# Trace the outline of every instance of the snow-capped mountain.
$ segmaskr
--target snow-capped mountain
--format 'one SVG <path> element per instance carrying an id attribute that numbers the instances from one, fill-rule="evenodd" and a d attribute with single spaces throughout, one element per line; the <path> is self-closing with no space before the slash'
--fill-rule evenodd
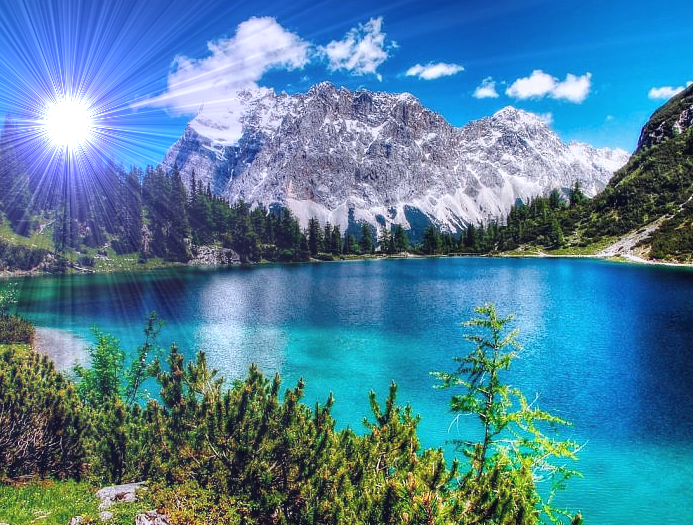
<path id="1" fill-rule="evenodd" d="M 338 89 L 329 83 L 318 84 L 305 94 L 277 95 L 272 90 L 239 93 L 243 110 L 213 115 L 203 109 L 189 124 L 182 138 L 169 151 L 163 163 L 170 169 L 176 162 L 187 185 L 195 172 L 195 178 L 232 202 L 239 199 L 269 207 L 275 204 L 288 206 L 305 226 L 311 216 L 340 226 L 343 232 L 351 221 L 366 221 L 374 225 L 398 223 L 409 229 L 431 221 L 445 229 L 456 230 L 465 225 L 504 217 L 515 202 L 559 188 L 565 190 L 579 180 L 586 194 L 593 195 L 604 187 L 615 170 L 627 162 L 628 154 L 624 150 L 597 149 L 582 143 L 565 144 L 538 116 L 510 107 L 460 128 L 450 125 L 442 116 L 426 108 L 412 95 Z"/>

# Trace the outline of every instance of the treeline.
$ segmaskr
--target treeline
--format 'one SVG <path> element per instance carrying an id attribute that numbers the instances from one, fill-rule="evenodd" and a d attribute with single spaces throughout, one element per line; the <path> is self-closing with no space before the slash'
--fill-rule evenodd
<path id="1" fill-rule="evenodd" d="M 141 263 L 150 258 L 160 258 L 166 261 L 185 262 L 192 258 L 192 245 L 216 245 L 236 251 L 244 262 L 269 261 L 305 261 L 312 257 L 371 254 L 378 245 L 383 253 L 398 253 L 410 247 L 402 226 L 383 232 L 380 241 L 371 225 L 356 224 L 351 232 L 341 232 L 339 226 L 322 225 L 314 218 L 304 232 L 289 209 L 279 208 L 269 210 L 259 207 L 250 208 L 243 200 L 231 205 L 197 180 L 193 171 L 188 190 L 176 165 L 168 172 L 162 166 L 130 169 L 109 162 L 102 166 L 87 166 L 91 171 L 44 173 L 38 175 L 30 170 L 30 160 L 21 145 L 20 134 L 9 117 L 0 136 L 0 186 L 5 190 L 0 197 L 0 221 L 6 218 L 10 227 L 16 234 L 28 237 L 37 232 L 49 237 L 56 256 L 52 269 L 66 268 L 67 263 L 60 255 L 83 253 L 72 260 L 83 266 L 93 266 L 95 257 L 107 255 L 106 248 L 110 246 L 116 254 L 137 254 Z M 46 257 L 47 251 L 4 242 L 0 248 L 4 268 L 11 270 L 36 268 Z"/>
<path id="2" fill-rule="evenodd" d="M 493 220 L 487 224 L 470 224 L 459 234 L 444 232 L 432 225 L 426 228 L 420 248 L 421 252 L 427 254 L 484 254 L 511 251 L 516 249 L 525 243 L 537 243 L 549 248 L 558 248 L 564 245 L 565 241 L 564 229 L 568 230 L 574 222 L 575 209 L 585 198 L 578 182 L 572 189 L 567 203 L 558 190 L 554 190 L 546 197 L 540 196 L 515 204 L 502 225 Z"/>
<path id="3" fill-rule="evenodd" d="M 379 237 L 375 235 L 375 229 L 369 223 L 361 223 L 356 233 L 345 232 L 343 236 L 338 225 L 332 226 L 328 221 L 323 228 L 317 218 L 310 218 L 306 233 L 310 253 L 312 257 L 320 257 L 321 254 L 330 256 L 349 255 L 363 255 L 374 254 L 377 249 L 380 253 L 390 255 L 405 252 L 411 247 L 406 232 L 400 224 L 394 225 L 389 229 L 383 225 L 380 230 Z"/>
<path id="4" fill-rule="evenodd" d="M 573 458 L 577 448 L 573 443 L 556 441 L 541 432 L 540 425 L 562 422 L 532 406 L 501 379 L 515 355 L 513 334 L 505 331 L 509 318 L 498 318 L 492 306 L 485 306 L 467 326 L 488 328 L 469 338 L 477 346 L 453 373 L 437 374 L 444 387 L 456 388 L 451 407 L 478 419 L 486 439 L 458 443 L 470 463 L 446 465 L 442 450 L 422 449 L 417 434 L 418 417 L 409 408 L 396 405 L 396 387 L 392 385 L 383 403 L 370 393 L 371 414 L 364 422 L 364 431 L 338 430 L 331 414 L 334 398 L 310 408 L 303 402 L 304 382 L 284 391 L 278 376 L 268 380 L 253 366 L 245 379 L 227 388 L 208 365 L 204 353 L 188 364 L 174 344 L 165 358 L 155 343 L 160 325 L 154 315 L 149 317 L 144 345 L 138 349 L 132 367 L 125 367 L 125 354 L 113 337 L 96 332 L 97 343 L 90 348 L 91 368 L 77 368 L 76 383 L 59 373 L 47 359 L 0 345 L 0 479 L 32 476 L 85 479 L 103 483 L 149 479 L 150 496 L 158 508 L 168 512 L 171 524 L 410 524 L 487 523 L 531 525 L 549 519 L 556 523 L 581 523 L 581 519 L 555 510 L 540 495 L 535 484 L 535 470 L 560 487 L 572 473 L 549 459 Z M 158 386 L 144 406 L 142 387 L 152 377 Z"/>

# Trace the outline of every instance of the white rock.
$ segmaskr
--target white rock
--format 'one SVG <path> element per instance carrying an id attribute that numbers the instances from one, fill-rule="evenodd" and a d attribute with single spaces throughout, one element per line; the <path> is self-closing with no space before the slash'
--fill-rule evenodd
<path id="1" fill-rule="evenodd" d="M 102 511 L 111 507 L 116 502 L 136 502 L 136 491 L 146 489 L 145 482 L 132 483 L 105 487 L 97 491 L 96 495 L 101 502 L 98 509 Z"/>

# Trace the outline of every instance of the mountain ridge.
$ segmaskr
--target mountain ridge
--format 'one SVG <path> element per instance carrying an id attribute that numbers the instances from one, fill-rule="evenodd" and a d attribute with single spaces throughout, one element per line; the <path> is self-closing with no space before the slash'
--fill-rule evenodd
<path id="1" fill-rule="evenodd" d="M 367 222 L 375 226 L 400 224 L 409 229 L 428 221 L 447 231 L 460 231 L 470 224 L 502 220 L 515 202 L 559 188 L 565 192 L 578 180 L 589 196 L 598 193 L 628 156 L 623 150 L 597 149 L 581 143 L 566 144 L 537 116 L 509 106 L 460 128 L 452 126 L 441 115 L 423 106 L 414 95 L 348 90 L 323 81 L 301 95 L 276 94 L 268 89 L 238 94 L 245 107 L 242 114 L 235 109 L 224 115 L 203 110 L 188 125 L 183 135 L 168 152 L 163 163 L 169 168 L 177 165 L 188 187 L 194 170 L 196 180 L 233 203 L 240 199 L 269 208 L 275 205 L 287 206 L 304 226 L 311 217 L 346 228 L 354 222 Z"/>

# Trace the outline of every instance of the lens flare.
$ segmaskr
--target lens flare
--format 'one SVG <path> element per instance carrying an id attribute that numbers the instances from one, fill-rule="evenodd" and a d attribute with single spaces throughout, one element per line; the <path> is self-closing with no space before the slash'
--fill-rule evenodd
<path id="1" fill-rule="evenodd" d="M 93 113 L 86 103 L 70 99 L 64 99 L 54 103 L 49 103 L 46 108 L 44 124 L 45 130 L 54 146 L 58 147 L 79 148 L 84 149 L 86 145 L 93 142 Z"/>

